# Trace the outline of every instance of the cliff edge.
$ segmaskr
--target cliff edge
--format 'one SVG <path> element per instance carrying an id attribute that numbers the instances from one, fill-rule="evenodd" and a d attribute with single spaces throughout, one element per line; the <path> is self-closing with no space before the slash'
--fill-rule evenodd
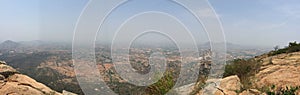
<path id="1" fill-rule="evenodd" d="M 1 95 L 64 95 L 61 93 L 57 92 L 53 90 L 41 83 L 40 83 L 33 79 L 27 76 L 20 73 L 15 69 L 10 66 L 7 65 L 6 62 L 2 61 L 0 61 L 0 91 Z"/>

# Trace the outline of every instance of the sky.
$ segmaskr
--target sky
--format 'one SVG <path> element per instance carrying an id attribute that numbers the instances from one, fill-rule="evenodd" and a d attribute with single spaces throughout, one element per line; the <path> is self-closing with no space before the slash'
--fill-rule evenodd
<path id="1" fill-rule="evenodd" d="M 285 46 L 291 41 L 300 41 L 300 26 L 300 0 L 247 0 L 249 1 L 241 0 L 209 0 L 210 3 L 220 19 L 227 42 L 244 45 L 263 46 L 271 47 L 276 45 Z M 89 0 L 0 0 L 0 42 L 5 40 L 22 41 L 40 40 L 55 41 L 71 42 L 73 38 L 74 29 L 82 11 Z M 146 0 L 142 2 L 137 2 L 143 0 L 130 0 L 130 3 L 125 4 L 112 13 L 108 18 L 103 26 L 102 35 L 96 38 L 101 41 L 109 39 L 113 36 L 114 32 L 111 32 L 119 25 L 134 14 L 149 10 L 154 10 L 166 12 L 180 20 L 191 30 L 193 35 L 201 35 L 196 37 L 197 41 L 204 42 L 208 40 L 206 33 L 203 31 L 201 25 L 196 23 L 192 15 L 188 14 L 182 7 L 174 5 L 166 0 L 161 0 L 160 3 L 151 3 L 158 0 Z M 138 23 L 131 23 L 134 28 L 139 28 L 143 20 Z M 168 24 L 173 25 L 174 23 L 163 22 L 158 24 L 162 26 Z M 151 19 L 145 19 L 145 23 L 153 20 Z M 157 18 L 157 20 L 163 21 L 163 18 Z M 148 40 L 154 37 L 149 35 Z M 192 32 L 199 30 L 200 32 Z M 181 39 L 185 39 L 183 36 Z"/>

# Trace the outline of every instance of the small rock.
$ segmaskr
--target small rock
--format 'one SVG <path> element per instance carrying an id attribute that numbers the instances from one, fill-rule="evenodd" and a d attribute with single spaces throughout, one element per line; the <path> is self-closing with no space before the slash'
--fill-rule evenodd
<path id="1" fill-rule="evenodd" d="M 62 94 L 65 95 L 77 95 L 77 94 L 64 90 L 63 90 Z"/>
<path id="2" fill-rule="evenodd" d="M 255 89 L 249 89 L 250 92 L 256 94 L 257 94 L 261 93 L 259 90 Z"/>

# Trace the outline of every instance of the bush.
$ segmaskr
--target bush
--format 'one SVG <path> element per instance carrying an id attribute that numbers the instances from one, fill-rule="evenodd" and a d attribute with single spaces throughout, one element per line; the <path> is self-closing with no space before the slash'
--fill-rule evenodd
<path id="1" fill-rule="evenodd" d="M 276 49 L 273 51 L 269 53 L 269 56 L 277 55 L 278 54 L 289 53 L 296 52 L 300 51 L 300 43 L 294 42 L 290 42 L 288 47 L 286 47 L 282 49 Z"/>
<path id="2" fill-rule="evenodd" d="M 173 72 L 166 72 L 165 76 L 157 82 L 153 84 L 146 88 L 146 92 L 147 92 L 151 95 L 163 95 L 170 91 L 175 84 L 177 82 L 173 79 L 175 79 L 175 76 L 171 73 Z"/>
<path id="3" fill-rule="evenodd" d="M 278 89 L 280 90 L 275 90 L 275 85 L 274 85 L 270 87 L 271 88 L 267 90 L 266 93 L 268 95 L 296 95 L 296 91 L 299 90 L 300 86 L 294 87 L 286 87 L 285 89 L 283 88 Z"/>
<path id="4" fill-rule="evenodd" d="M 223 77 L 231 76 L 232 75 L 236 75 L 241 79 L 241 83 L 244 85 L 244 89 L 246 89 L 251 88 L 252 84 L 251 81 L 251 77 L 255 75 L 255 73 L 257 73 L 258 72 L 261 65 L 260 62 L 253 59 L 247 59 L 249 60 L 241 59 L 236 59 L 232 61 L 225 65 L 225 71 Z"/>

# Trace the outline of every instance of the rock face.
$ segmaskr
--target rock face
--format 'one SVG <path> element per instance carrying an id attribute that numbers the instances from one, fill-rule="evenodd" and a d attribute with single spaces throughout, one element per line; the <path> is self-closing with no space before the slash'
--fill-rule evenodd
<path id="1" fill-rule="evenodd" d="M 242 83 L 241 85 L 240 80 L 237 75 L 233 75 L 235 76 L 230 76 L 223 79 L 221 81 L 220 87 L 223 88 L 227 89 L 228 90 L 234 91 L 235 90 L 240 90 L 241 86 L 242 88 Z"/>
<path id="2" fill-rule="evenodd" d="M 285 88 L 286 86 L 290 87 L 291 86 L 295 87 L 296 86 L 300 86 L 300 52 L 296 52 L 292 53 L 286 54 L 281 54 L 269 57 L 261 58 L 262 62 L 263 60 L 262 66 L 260 72 L 255 75 L 256 79 L 255 81 L 255 85 L 257 88 L 261 88 L 265 86 L 270 86 L 275 85 L 276 87 L 276 89 Z"/>
<path id="3" fill-rule="evenodd" d="M 237 75 L 233 75 L 235 76 L 230 76 L 222 79 L 220 84 L 220 88 L 219 86 L 218 89 L 215 93 L 214 95 L 263 95 L 263 93 L 262 93 L 256 89 L 250 89 L 242 91 L 242 89 L 241 89 L 243 86 L 240 81 L 240 80 Z"/>
<path id="4" fill-rule="evenodd" d="M 208 91 L 210 91 L 207 93 L 211 93 L 213 95 L 238 95 L 238 93 L 236 92 L 240 91 L 243 86 L 240 81 L 240 80 L 237 75 L 233 75 L 235 76 L 231 76 L 224 78 L 220 80 L 207 80 L 209 81 L 213 81 L 215 82 L 220 81 L 220 83 L 219 87 L 212 86 L 205 89 L 200 90 L 196 95 L 202 95 Z M 214 90 L 212 89 L 217 88 L 217 90 Z"/>
<path id="5" fill-rule="evenodd" d="M 215 92 L 215 95 L 237 95 L 237 91 L 240 91 L 241 90 L 242 84 L 241 85 L 240 80 L 237 75 L 233 75 L 235 76 L 230 76 L 222 79 L 220 85 L 221 86 L 217 88 L 219 89 Z"/>
<path id="6" fill-rule="evenodd" d="M 273 85 L 275 86 L 273 90 L 276 91 L 285 89 L 287 87 L 296 87 L 300 86 L 300 52 L 293 52 L 295 53 L 281 54 L 273 56 L 268 56 L 267 54 L 256 57 L 255 60 L 260 60 L 262 63 L 260 68 L 258 72 L 253 76 L 253 80 L 251 80 L 253 86 L 249 89 L 243 90 L 245 89 L 240 89 L 244 86 L 240 83 L 240 79 L 236 75 L 227 77 L 222 79 L 221 80 L 220 85 L 214 95 L 268 95 L 264 92 L 262 92 L 256 89 L 264 89 L 272 87 Z M 295 92 L 296 95 L 300 95 L 300 90 L 299 90 Z M 202 91 L 201 89 L 197 95 L 201 95 Z"/>
<path id="7" fill-rule="evenodd" d="M 40 83 L 29 77 L 25 75 L 23 75 L 18 72 L 13 68 L 7 65 L 6 64 L 6 63 L 1 61 L 0 64 L 0 91 L 1 95 L 62 95 L 62 94 L 55 91 Z"/>

